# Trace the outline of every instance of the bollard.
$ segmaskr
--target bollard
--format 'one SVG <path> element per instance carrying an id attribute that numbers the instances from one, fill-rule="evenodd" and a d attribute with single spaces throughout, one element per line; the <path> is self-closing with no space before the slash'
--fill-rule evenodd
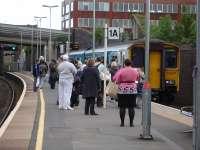
<path id="1" fill-rule="evenodd" d="M 142 134 L 140 136 L 141 139 L 150 140 L 154 139 L 153 138 L 153 136 L 151 134 L 151 128 L 150 130 L 151 124 L 151 89 L 149 83 L 145 82 L 143 86 L 142 95 Z"/>

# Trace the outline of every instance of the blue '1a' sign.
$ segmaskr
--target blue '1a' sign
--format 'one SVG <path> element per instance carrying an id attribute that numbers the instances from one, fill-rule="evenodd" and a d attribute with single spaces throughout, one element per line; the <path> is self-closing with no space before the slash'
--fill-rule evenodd
<path id="1" fill-rule="evenodd" d="M 119 39 L 119 27 L 109 27 L 108 30 L 108 39 Z"/>

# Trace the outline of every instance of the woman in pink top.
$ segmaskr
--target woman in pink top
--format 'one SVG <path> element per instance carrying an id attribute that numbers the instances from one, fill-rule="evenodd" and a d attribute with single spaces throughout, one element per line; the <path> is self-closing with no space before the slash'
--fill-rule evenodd
<path id="1" fill-rule="evenodd" d="M 121 125 L 119 126 L 123 127 L 124 125 L 124 120 L 126 112 L 126 108 L 128 108 L 130 123 L 130 127 L 133 127 L 133 121 L 135 113 L 134 107 L 136 106 L 136 102 L 137 86 L 136 81 L 138 80 L 139 76 L 137 69 L 132 68 L 131 65 L 131 61 L 128 59 L 126 59 L 124 63 L 125 65 L 125 67 L 121 69 L 114 75 L 113 79 L 118 85 L 118 104 L 120 117 L 121 121 Z"/>

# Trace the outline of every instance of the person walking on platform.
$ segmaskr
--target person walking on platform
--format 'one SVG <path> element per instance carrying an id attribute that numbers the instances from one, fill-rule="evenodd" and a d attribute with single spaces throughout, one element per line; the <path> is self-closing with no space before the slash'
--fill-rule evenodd
<path id="1" fill-rule="evenodd" d="M 82 73 L 81 79 L 82 87 L 82 94 L 85 99 L 86 99 L 85 106 L 85 115 L 88 115 L 90 111 L 91 116 L 92 115 L 98 115 L 95 111 L 94 109 L 95 99 L 98 95 L 98 92 L 100 88 L 100 82 L 99 73 L 98 69 L 94 66 L 94 61 L 93 59 L 89 59 L 87 63 L 87 65 L 84 69 Z"/>
<path id="2" fill-rule="evenodd" d="M 49 81 L 50 87 L 51 89 L 55 89 L 55 84 L 58 78 L 57 68 L 57 64 L 55 59 L 52 59 L 49 65 Z"/>
<path id="3" fill-rule="evenodd" d="M 96 60 L 95 66 L 97 67 L 95 68 L 98 68 L 100 79 L 101 88 L 99 92 L 98 91 L 97 102 L 97 107 L 102 107 L 103 105 L 103 96 L 104 92 L 103 94 L 104 90 L 104 79 L 107 74 L 109 74 L 106 67 L 105 66 L 103 62 L 103 60 L 100 60 L 102 59 L 98 57 Z"/>
<path id="4" fill-rule="evenodd" d="M 48 71 L 48 66 L 46 62 L 45 61 L 44 57 L 42 56 L 40 56 L 39 61 L 40 61 L 39 64 L 39 72 L 40 82 L 39 87 L 40 89 L 43 88 L 44 83 L 46 75 Z"/>
<path id="5" fill-rule="evenodd" d="M 72 110 L 74 109 L 70 106 L 70 100 L 72 92 L 72 88 L 74 80 L 74 76 L 77 72 L 77 70 L 73 64 L 69 62 L 68 61 L 68 55 L 63 55 L 63 62 L 62 62 L 58 65 L 59 81 L 59 99 L 59 109 Z"/>
<path id="6" fill-rule="evenodd" d="M 131 67 L 131 61 L 128 59 L 126 59 L 124 63 L 125 65 L 125 67 L 118 70 L 116 74 L 114 75 L 113 79 L 118 85 L 118 101 L 119 113 L 121 121 L 121 125 L 119 126 L 123 127 L 124 125 L 124 121 L 126 112 L 126 108 L 128 108 L 129 117 L 130 121 L 130 127 L 134 127 L 133 123 L 135 112 L 134 108 L 136 105 L 137 87 L 136 83 L 135 83 L 138 79 L 139 75 L 137 69 Z"/>
<path id="7" fill-rule="evenodd" d="M 34 78 L 33 87 L 33 91 L 36 92 L 39 84 L 39 68 L 38 59 L 36 59 L 34 64 L 33 67 L 33 72 L 32 73 Z"/>

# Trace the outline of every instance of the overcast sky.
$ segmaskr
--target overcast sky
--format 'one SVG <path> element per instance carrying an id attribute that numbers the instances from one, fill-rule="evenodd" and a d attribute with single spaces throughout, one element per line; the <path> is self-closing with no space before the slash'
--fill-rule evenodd
<path id="1" fill-rule="evenodd" d="M 48 5 L 59 5 L 59 7 L 51 9 L 51 25 L 52 29 L 61 29 L 61 2 L 64 0 L 0 0 L 0 23 L 4 23 L 9 24 L 19 25 L 36 24 L 36 21 L 34 20 L 34 16 L 38 16 L 41 17 L 45 16 L 48 18 L 42 19 L 42 28 L 49 28 L 50 21 L 49 20 L 50 12 L 49 8 L 42 7 L 43 4 Z"/>

